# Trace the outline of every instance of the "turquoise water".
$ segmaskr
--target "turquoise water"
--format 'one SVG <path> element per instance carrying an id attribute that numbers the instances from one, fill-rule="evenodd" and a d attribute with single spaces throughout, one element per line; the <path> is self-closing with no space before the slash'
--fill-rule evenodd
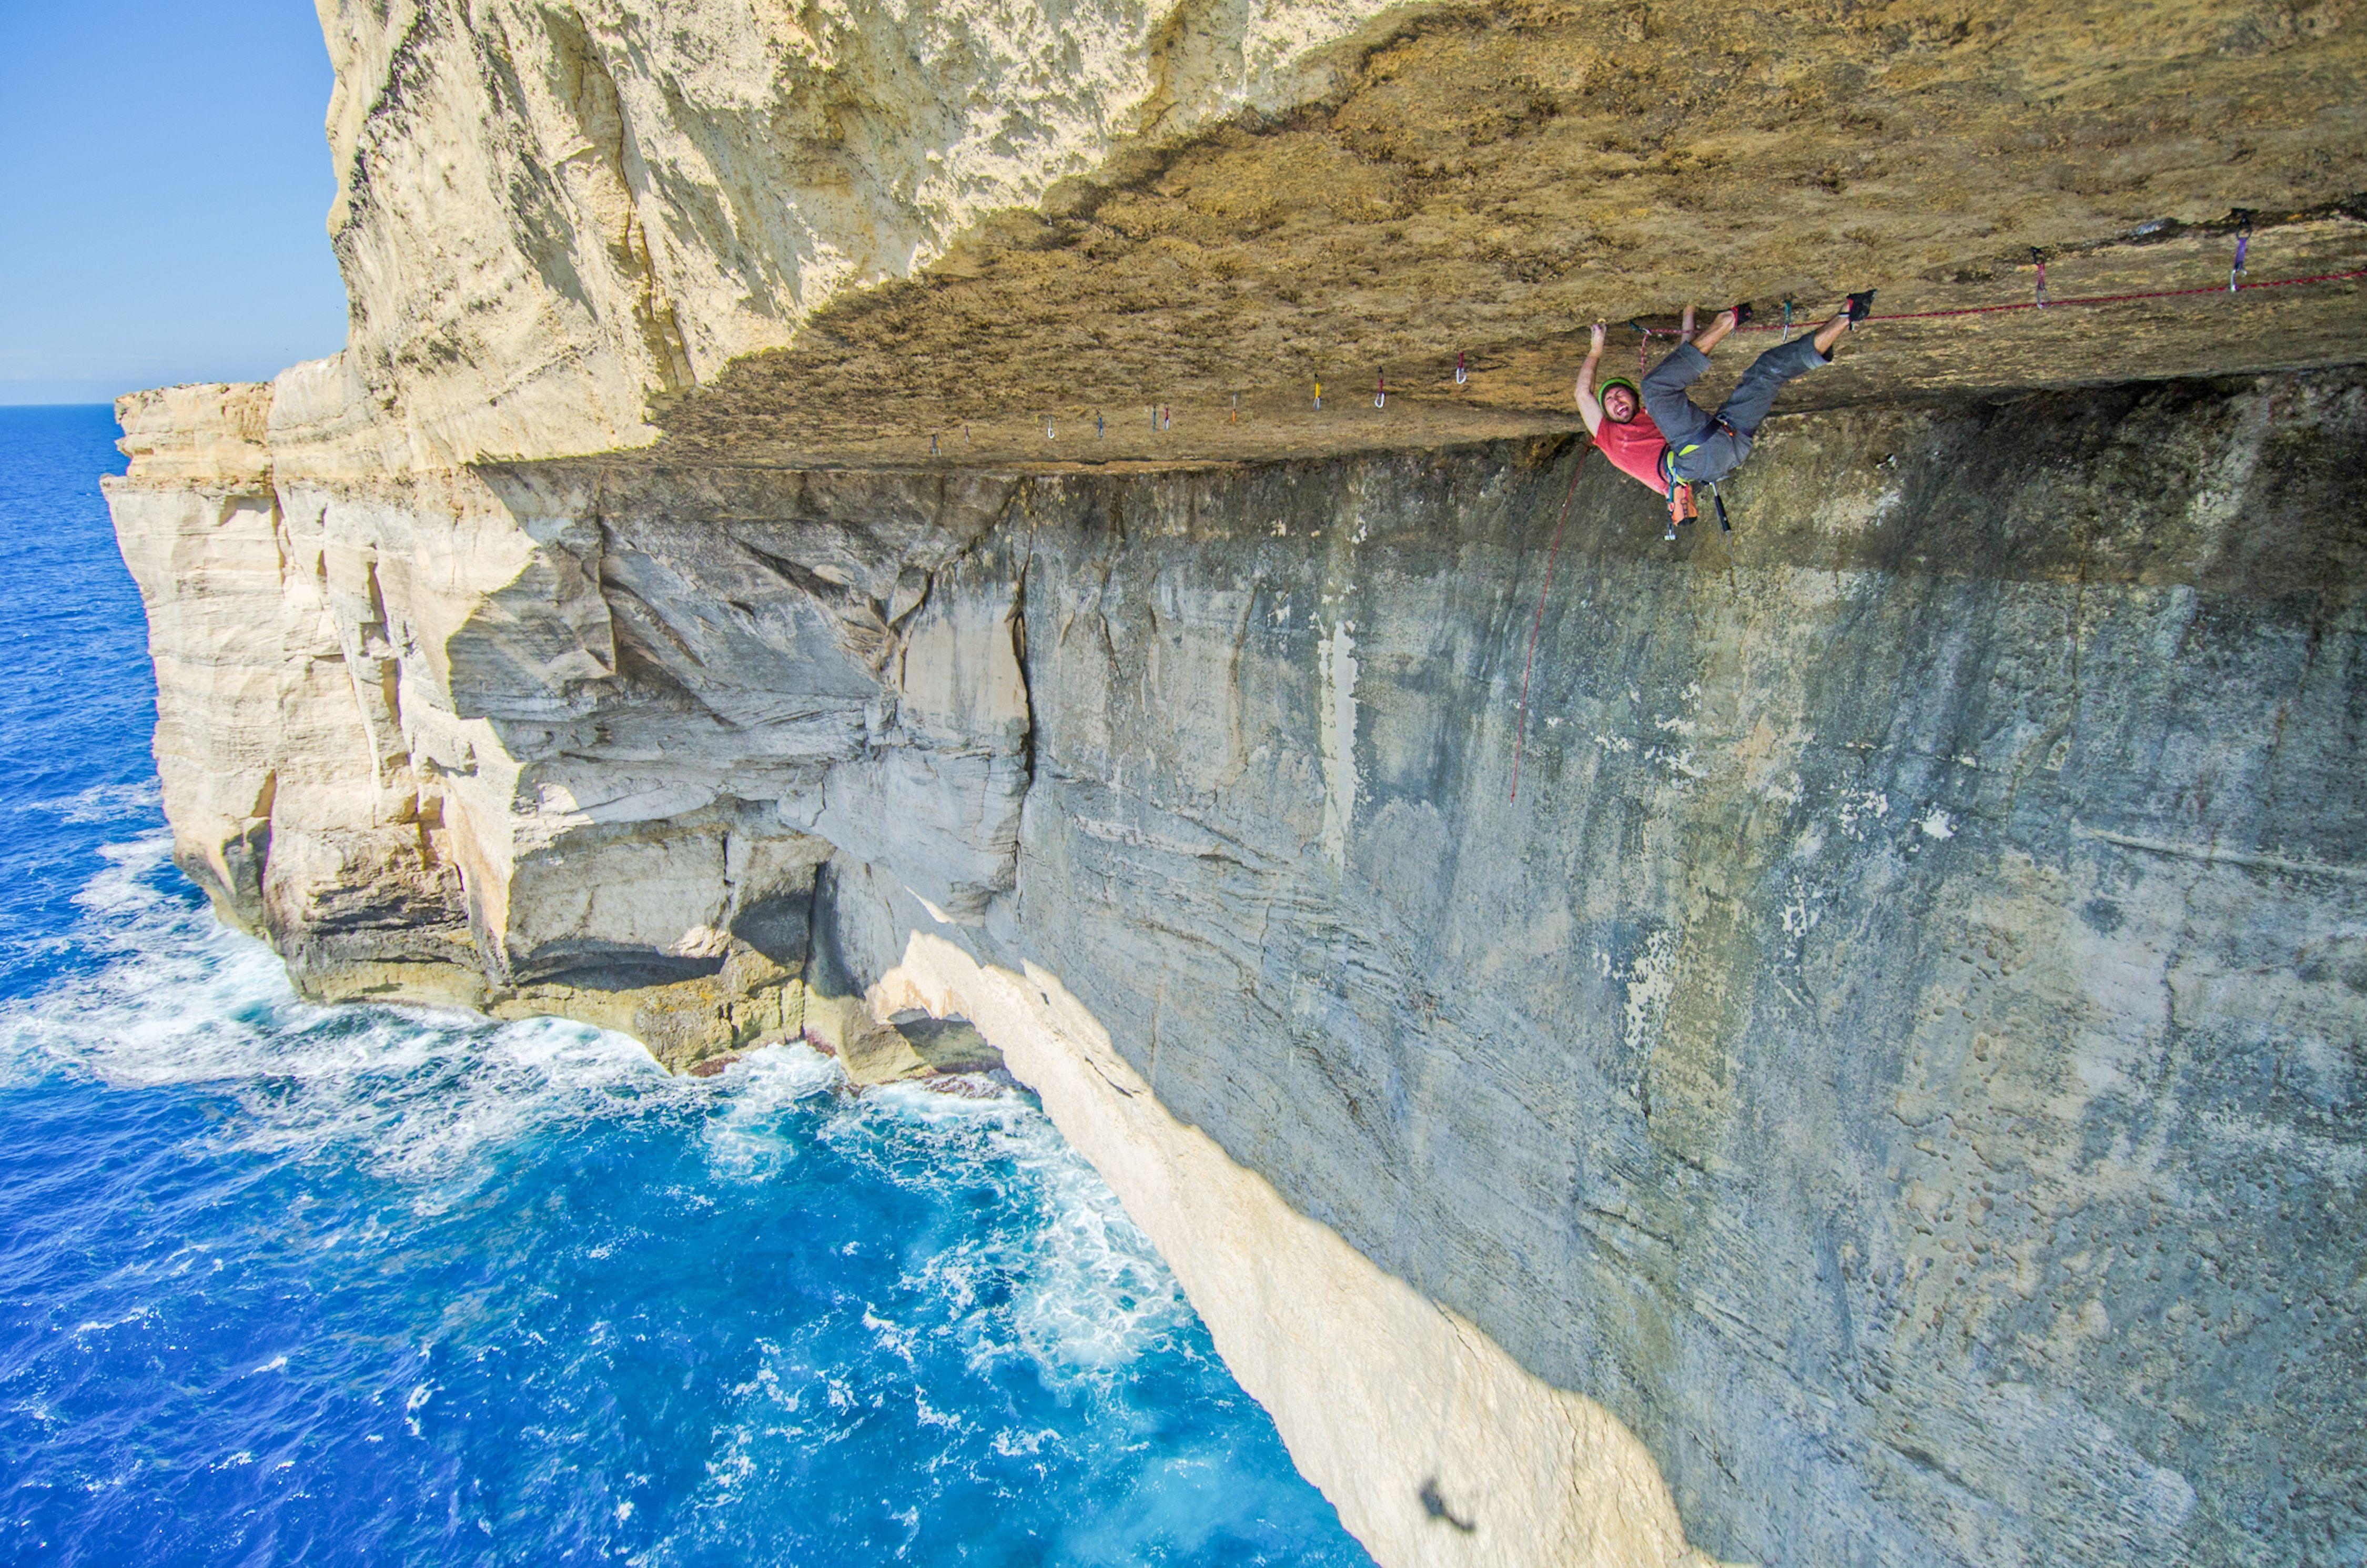
<path id="1" fill-rule="evenodd" d="M 1292 1467 L 1263 1412 L 1234 1385 L 1156 1253 L 1023 1091 L 981 1078 L 962 1096 L 907 1088 L 845 1096 L 829 1062 L 799 1047 L 764 1051 L 711 1080 L 671 1079 L 629 1041 L 562 1022 L 503 1025 L 397 1008 L 317 1009 L 296 1001 L 268 951 L 216 926 L 169 862 L 148 743 L 153 699 L 138 599 L 116 553 L 95 478 L 120 467 L 106 410 L 0 410 L 0 643 L 10 676 L 0 704 L 0 1563 L 82 1563 L 1353 1564 L 1368 1561 Z"/>

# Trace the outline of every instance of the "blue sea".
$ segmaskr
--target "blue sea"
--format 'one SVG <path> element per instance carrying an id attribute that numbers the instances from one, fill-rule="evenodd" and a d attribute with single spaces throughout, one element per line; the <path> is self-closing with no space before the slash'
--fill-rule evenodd
<path id="1" fill-rule="evenodd" d="M 0 409 L 0 1564 L 1353 1564 L 1369 1561 L 1292 1466 L 1264 1413 L 1234 1384 L 1161 1260 L 1024 1090 L 982 1079 L 964 1096 L 909 1086 L 850 1096 L 829 1061 L 798 1046 L 762 1051 L 711 1080 L 671 1078 L 629 1040 L 560 1021 L 496 1025 L 458 1014 L 304 1005 L 266 948 L 221 928 L 171 864 L 149 746 L 154 700 L 140 601 L 117 553 L 96 478 L 121 469 L 107 409 Z"/>

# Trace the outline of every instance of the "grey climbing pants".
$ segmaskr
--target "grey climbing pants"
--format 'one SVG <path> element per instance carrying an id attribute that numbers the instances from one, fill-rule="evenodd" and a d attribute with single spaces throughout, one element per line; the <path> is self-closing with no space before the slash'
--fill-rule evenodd
<path id="1" fill-rule="evenodd" d="M 1641 384 L 1643 404 L 1669 444 L 1671 468 L 1677 478 L 1687 483 L 1722 481 L 1738 468 L 1750 450 L 1756 432 L 1771 412 L 1775 396 L 1783 384 L 1830 361 L 1806 335 L 1768 349 L 1751 364 L 1715 415 L 1704 412 L 1686 395 L 1686 389 L 1708 369 L 1709 358 L 1691 344 L 1681 344 L 1645 377 Z"/>

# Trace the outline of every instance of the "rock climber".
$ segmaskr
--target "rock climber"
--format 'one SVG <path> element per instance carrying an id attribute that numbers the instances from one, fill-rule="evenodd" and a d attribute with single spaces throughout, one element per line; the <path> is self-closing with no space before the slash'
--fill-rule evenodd
<path id="1" fill-rule="evenodd" d="M 1742 465 L 1782 384 L 1829 361 L 1841 334 L 1867 317 L 1874 290 L 1848 295 L 1841 309 L 1809 334 L 1769 349 L 1755 360 L 1715 415 L 1703 411 L 1685 392 L 1708 367 L 1710 352 L 1753 313 L 1747 303 L 1721 312 L 1711 326 L 1694 340 L 1694 311 L 1688 305 L 1683 314 L 1680 343 L 1638 385 L 1622 376 L 1605 380 L 1598 395 L 1593 383 L 1607 334 L 1604 323 L 1593 324 L 1590 351 L 1578 375 L 1575 396 L 1586 429 L 1612 463 L 1669 500 L 1670 517 L 1667 539 L 1676 539 L 1676 526 L 1696 517 L 1689 487 L 1697 482 L 1715 485 Z"/>

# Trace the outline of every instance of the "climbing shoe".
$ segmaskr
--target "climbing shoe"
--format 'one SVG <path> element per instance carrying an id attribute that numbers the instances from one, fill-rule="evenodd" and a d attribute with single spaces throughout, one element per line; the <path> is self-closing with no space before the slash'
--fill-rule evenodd
<path id="1" fill-rule="evenodd" d="M 1848 295 L 1845 301 L 1845 315 L 1852 328 L 1861 323 L 1870 315 L 1873 301 L 1877 290 L 1869 290 Z"/>

